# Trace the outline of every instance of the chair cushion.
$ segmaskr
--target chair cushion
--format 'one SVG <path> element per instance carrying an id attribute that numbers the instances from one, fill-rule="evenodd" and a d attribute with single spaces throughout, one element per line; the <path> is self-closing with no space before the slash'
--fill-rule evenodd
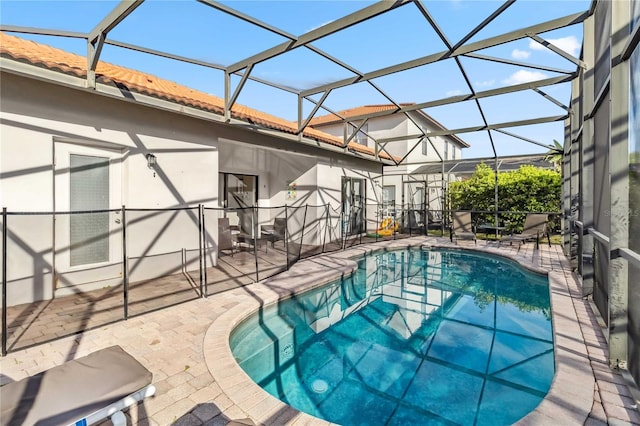
<path id="1" fill-rule="evenodd" d="M 150 384 L 152 380 L 152 373 L 119 346 L 113 346 L 95 352 L 27 378 L 0 387 L 0 416 L 3 425 L 55 425 L 72 423 L 133 393 Z"/>

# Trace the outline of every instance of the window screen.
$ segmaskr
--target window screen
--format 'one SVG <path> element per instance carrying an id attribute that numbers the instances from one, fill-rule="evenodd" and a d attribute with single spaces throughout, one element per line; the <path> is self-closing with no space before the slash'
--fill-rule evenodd
<path id="1" fill-rule="evenodd" d="M 71 154 L 70 159 L 70 211 L 82 211 L 105 210 L 109 208 L 109 158 Z M 70 262 L 71 266 L 105 262 L 109 260 L 109 213 L 83 213 L 71 214 L 70 221 Z"/>
<path id="2" fill-rule="evenodd" d="M 594 96 L 597 96 L 603 87 L 610 73 L 610 68 L 611 58 L 609 42 L 611 31 L 611 6 L 610 2 L 598 2 L 595 11 L 595 35 L 596 33 L 595 48 L 596 62 L 594 78 L 595 81 Z"/>
<path id="3" fill-rule="evenodd" d="M 630 92 L 629 115 L 629 247 L 640 254 L 640 218 L 640 46 L 637 45 L 630 59 Z M 638 11 L 640 15 L 640 2 L 636 2 Z"/>

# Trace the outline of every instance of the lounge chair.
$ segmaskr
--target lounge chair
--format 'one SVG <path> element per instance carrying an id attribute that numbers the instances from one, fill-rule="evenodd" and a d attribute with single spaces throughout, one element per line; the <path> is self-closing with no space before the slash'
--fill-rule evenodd
<path id="1" fill-rule="evenodd" d="M 476 234 L 472 222 L 471 213 L 467 212 L 452 212 L 452 226 L 450 230 L 450 238 L 453 243 L 455 238 L 456 244 L 458 239 L 473 240 L 475 245 L 477 243 L 476 238 Z"/>
<path id="2" fill-rule="evenodd" d="M 522 233 L 505 236 L 500 240 L 500 244 L 506 242 L 523 244 L 528 241 L 535 240 L 536 244 L 535 248 L 538 249 L 540 239 L 546 234 L 549 246 L 550 248 L 550 238 L 547 227 L 548 218 L 548 214 L 528 213 L 526 217 Z"/>
<path id="3" fill-rule="evenodd" d="M 0 417 L 2 425 L 67 425 L 71 424 L 90 425 L 110 417 L 114 425 L 126 425 L 126 419 L 122 410 L 154 394 L 156 389 L 151 383 L 153 374 L 119 346 L 112 346 L 65 363 L 35 375 L 0 387 Z"/>

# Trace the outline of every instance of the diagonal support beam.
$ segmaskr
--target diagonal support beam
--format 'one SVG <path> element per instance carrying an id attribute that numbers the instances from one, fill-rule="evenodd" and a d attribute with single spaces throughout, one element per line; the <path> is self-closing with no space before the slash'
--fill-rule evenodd
<path id="1" fill-rule="evenodd" d="M 409 155 L 422 143 L 425 138 L 424 136 L 420 138 L 410 150 L 400 159 L 399 164 L 402 164 Z"/>
<path id="2" fill-rule="evenodd" d="M 429 132 L 425 132 L 427 137 L 441 136 L 454 135 L 460 133 L 470 133 L 479 131 L 490 130 L 539 124 L 561 121 L 566 119 L 569 115 L 562 115 L 560 116 L 553 116 L 500 123 L 462 128 L 450 130 L 441 130 Z M 403 141 L 418 138 L 424 136 L 421 134 L 394 137 L 390 138 L 380 139 L 379 142 L 390 142 Z"/>
<path id="3" fill-rule="evenodd" d="M 287 51 L 300 47 L 324 37 L 372 18 L 409 2 L 411 0 L 396 0 L 394 1 L 381 1 L 348 15 L 306 33 L 295 39 L 280 44 L 250 57 L 231 65 L 227 69 L 228 72 L 233 73 L 245 68 L 250 64 L 256 64 L 277 56 Z"/>
<path id="4" fill-rule="evenodd" d="M 90 31 L 87 39 L 89 43 L 95 42 L 101 33 L 106 35 L 109 32 L 122 21 L 138 7 L 142 4 L 144 0 L 123 0 L 99 23 Z"/>
<path id="5" fill-rule="evenodd" d="M 570 111 L 570 108 L 566 105 L 562 103 L 562 102 L 551 96 L 545 92 L 537 88 L 534 88 L 533 90 L 551 102 L 568 112 Z"/>
<path id="6" fill-rule="evenodd" d="M 348 145 L 368 121 L 368 119 L 364 119 L 358 126 L 356 126 L 351 122 L 345 123 L 345 140 L 343 146 L 343 147 L 347 147 Z M 353 126 L 355 129 L 351 134 L 347 136 L 348 129 L 349 125 Z M 369 137 L 368 135 L 365 136 Z"/>
<path id="7" fill-rule="evenodd" d="M 104 34 L 100 33 L 95 41 L 87 43 L 87 87 L 95 89 L 96 83 L 95 71 L 97 66 L 102 49 L 104 45 Z"/>
<path id="8" fill-rule="evenodd" d="M 102 49 L 104 45 L 105 34 L 100 33 L 96 41 L 88 44 L 88 59 L 90 59 L 90 63 L 88 65 L 88 70 L 95 71 Z"/>
<path id="9" fill-rule="evenodd" d="M 457 43 L 451 47 L 450 51 L 455 51 L 462 46 L 490 23 L 497 17 L 501 14 L 509 7 L 515 3 L 515 0 L 509 0 L 504 3 L 488 17 L 471 31 Z"/>
<path id="10" fill-rule="evenodd" d="M 528 34 L 528 38 L 529 37 L 552 51 L 557 54 L 572 62 L 583 69 L 587 68 L 585 63 L 579 59 L 573 56 L 535 34 Z"/>
<path id="11" fill-rule="evenodd" d="M 466 55 L 470 53 L 525 38 L 532 33 L 541 33 L 561 28 L 582 22 L 588 17 L 588 12 L 582 12 L 556 19 L 543 23 L 531 26 L 462 46 L 453 52 L 446 51 L 433 54 L 384 68 L 364 74 L 359 80 L 366 81 L 436 62 L 453 57 L 461 55 Z M 334 89 L 347 86 L 353 82 L 354 78 L 348 78 L 306 90 L 301 92 L 301 96 L 310 96 L 330 89 Z"/>
<path id="12" fill-rule="evenodd" d="M 381 144 L 376 140 L 374 140 L 375 146 L 375 152 L 377 157 L 382 152 L 386 153 L 391 159 L 393 161 L 394 165 L 398 166 L 400 163 L 400 161 L 397 161 L 393 155 L 387 151 L 385 144 Z"/>
<path id="13" fill-rule="evenodd" d="M 525 67 L 531 69 L 535 69 L 562 74 L 574 74 L 576 70 L 568 70 L 552 67 L 529 63 L 528 62 L 518 61 L 474 53 L 470 53 L 461 56 L 493 62 L 516 66 Z"/>
<path id="14" fill-rule="evenodd" d="M 203 61 L 188 57 L 177 55 L 162 51 L 151 49 L 136 45 L 110 39 L 105 40 L 105 44 L 127 49 L 165 58 L 213 69 L 222 71 L 226 70 L 224 66 L 219 64 Z M 265 85 L 297 95 L 298 91 L 286 86 L 275 83 L 253 76 L 249 76 L 248 79 Z M 242 76 L 241 71 L 233 74 Z M 86 38 L 86 35 L 82 35 L 81 38 Z"/>
<path id="15" fill-rule="evenodd" d="M 225 117 L 229 114 L 246 82 L 249 77 L 251 72 L 253 68 L 253 65 L 249 65 L 245 71 L 242 75 L 240 81 L 236 87 L 233 94 L 229 98 L 225 103 Z M 225 80 L 227 80 L 227 76 L 225 76 Z M 230 79 L 230 75 L 228 78 Z"/>
<path id="16" fill-rule="evenodd" d="M 264 29 L 288 39 L 296 42 L 299 38 L 279 28 L 273 26 L 213 0 L 196 0 L 200 2 L 244 21 Z M 304 46 L 304 47 L 332 62 L 355 74 L 352 84 L 357 83 L 363 74 L 359 71 L 350 65 L 325 52 L 309 43 Z M 298 96 L 298 118 L 299 116 L 298 125 L 302 132 L 308 124 L 308 121 L 302 128 L 302 100 L 306 99 L 314 103 L 316 102 L 308 97 L 304 97 Z M 398 108 L 400 108 L 396 102 L 376 85 L 372 81 L 368 81 L 369 84 Z M 289 91 L 298 95 L 298 91 L 293 91 L 287 88 L 282 88 L 280 85 L 280 89 Z M 262 80 L 258 82 L 276 87 L 268 82 Z M 330 112 L 324 105 L 320 105 L 320 107 Z M 250 78 L 253 80 L 258 81 L 256 78 Z M 409 119 L 412 117 L 406 114 Z"/>
<path id="17" fill-rule="evenodd" d="M 494 129 L 494 131 L 513 137 L 527 142 L 533 144 L 549 149 L 551 149 L 555 148 L 554 146 L 547 144 L 542 143 L 523 136 L 500 129 Z"/>
<path id="18" fill-rule="evenodd" d="M 478 32 L 492 21 L 514 3 L 515 0 L 506 2 L 494 12 L 477 27 L 473 30 L 458 43 L 453 47 L 443 33 L 441 37 L 444 43 L 446 44 L 450 51 L 454 51 L 460 46 L 461 46 Z M 476 96 L 476 91 L 459 57 L 457 55 L 454 59 L 471 93 L 471 95 Z M 485 113 L 478 99 L 476 98 L 473 100 L 485 126 L 488 124 Z M 494 155 L 496 155 L 495 145 L 490 131 L 487 131 L 488 135 Z"/>
<path id="19" fill-rule="evenodd" d="M 123 0 L 99 23 L 90 31 L 87 37 L 87 86 L 91 88 L 95 88 L 95 72 L 99 59 L 107 34 L 139 6 L 141 5 L 144 0 Z"/>
<path id="20" fill-rule="evenodd" d="M 534 90 L 539 87 L 549 86 L 568 82 L 574 79 L 575 75 L 563 75 L 541 80 L 514 85 L 475 93 L 455 96 L 431 101 L 402 106 L 398 109 L 393 109 L 355 116 L 349 117 L 349 120 L 355 121 L 367 118 L 372 118 L 408 112 L 461 102 L 490 97 L 527 90 Z M 347 121 L 343 117 L 342 121 Z"/>
<path id="21" fill-rule="evenodd" d="M 621 60 L 625 61 L 629 59 L 634 51 L 636 47 L 640 42 L 640 26 L 636 25 L 632 33 L 623 49 L 622 48 Z"/>
<path id="22" fill-rule="evenodd" d="M 330 93 L 330 91 L 326 91 L 322 96 L 320 100 L 315 104 L 313 109 L 304 121 L 303 123 L 301 119 L 303 117 L 299 113 L 299 127 L 296 134 L 302 133 L 309 123 L 313 117 L 317 112 L 326 99 Z M 304 98 L 299 97 L 300 101 Z"/>
<path id="23" fill-rule="evenodd" d="M 291 40 L 297 40 L 296 36 L 271 25 L 241 12 L 219 2 L 214 0 L 197 0 L 198 2 L 211 7 L 247 22 Z"/>

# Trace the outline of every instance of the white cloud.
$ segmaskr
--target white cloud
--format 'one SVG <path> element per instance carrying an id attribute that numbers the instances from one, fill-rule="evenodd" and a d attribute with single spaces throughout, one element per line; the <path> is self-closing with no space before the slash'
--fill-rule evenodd
<path id="1" fill-rule="evenodd" d="M 575 57 L 577 57 L 581 48 L 581 44 L 575 36 L 570 36 L 556 39 L 546 39 L 551 44 L 552 44 Z M 529 44 L 529 48 L 536 50 L 548 50 L 545 46 L 539 43 L 532 39 Z"/>
<path id="2" fill-rule="evenodd" d="M 547 77 L 544 73 L 537 71 L 519 70 L 506 79 L 501 82 L 505 84 L 510 85 L 519 84 L 543 79 Z"/>
<path id="3" fill-rule="evenodd" d="M 495 85 L 495 80 L 487 80 L 483 81 L 475 82 L 474 86 L 475 85 L 477 87 L 490 87 Z"/>
<path id="4" fill-rule="evenodd" d="M 446 96 L 449 97 L 456 96 L 462 94 L 462 91 L 460 90 L 451 90 L 446 92 Z"/>
<path id="5" fill-rule="evenodd" d="M 531 52 L 523 50 L 518 49 L 514 49 L 511 54 L 513 58 L 518 59 L 528 59 L 531 54 Z"/>

